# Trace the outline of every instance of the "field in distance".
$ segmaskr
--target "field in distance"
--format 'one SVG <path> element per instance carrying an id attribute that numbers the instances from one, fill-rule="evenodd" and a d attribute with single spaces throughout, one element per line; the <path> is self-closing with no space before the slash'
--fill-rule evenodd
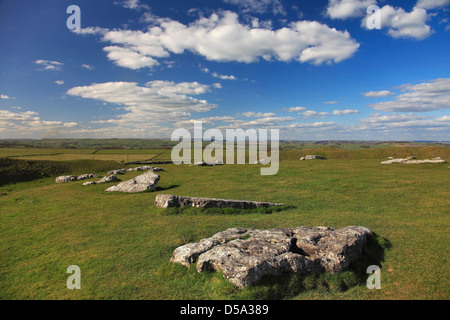
<path id="1" fill-rule="evenodd" d="M 149 161 L 161 156 L 166 155 L 170 158 L 170 150 L 164 149 L 63 149 L 41 148 L 0 148 L 0 157 L 7 157 L 12 159 L 29 160 L 67 161 L 74 160 L 110 160 L 120 162 Z"/>

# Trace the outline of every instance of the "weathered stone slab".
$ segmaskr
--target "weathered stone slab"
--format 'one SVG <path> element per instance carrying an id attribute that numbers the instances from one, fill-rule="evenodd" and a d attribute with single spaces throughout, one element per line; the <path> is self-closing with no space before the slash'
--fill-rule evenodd
<path id="1" fill-rule="evenodd" d="M 113 175 L 106 176 L 101 179 L 97 181 L 88 181 L 82 184 L 85 185 L 102 184 L 102 183 L 113 182 L 119 181 L 118 177 L 117 176 L 113 174 Z"/>
<path id="2" fill-rule="evenodd" d="M 304 227 L 264 230 L 237 228 L 232 228 L 216 234 L 197 243 L 191 243 L 175 249 L 171 261 L 188 267 L 197 261 L 196 271 L 200 272 L 211 270 L 221 271 L 226 279 L 240 288 L 256 284 L 265 276 L 274 275 L 280 275 L 287 272 L 292 272 L 301 274 L 327 271 L 333 273 L 340 273 L 354 261 L 361 258 L 363 246 L 372 232 L 367 228 L 359 226 L 350 226 L 337 230 L 326 227 L 308 227 Z"/>
<path id="3" fill-rule="evenodd" d="M 170 261 L 181 264 L 187 267 L 194 263 L 198 256 L 204 252 L 210 249 L 214 246 L 218 244 L 218 242 L 210 238 L 203 239 L 197 243 L 192 243 L 176 248 Z"/>
<path id="4" fill-rule="evenodd" d="M 110 187 L 105 190 L 107 192 L 117 191 L 118 192 L 128 192 L 128 193 L 145 191 L 146 190 L 155 190 L 158 182 L 160 178 L 160 176 L 156 174 L 151 171 L 147 171 L 147 172 L 127 181 L 122 182 L 117 185 Z"/>
<path id="5" fill-rule="evenodd" d="M 95 178 L 99 176 L 96 174 L 83 174 L 78 176 L 74 175 L 70 175 L 60 176 L 55 179 L 55 182 L 58 183 L 63 183 L 73 181 L 78 181 L 87 179 L 91 178 Z"/>
<path id="6" fill-rule="evenodd" d="M 108 171 L 108 173 L 106 174 L 110 175 L 125 174 L 127 171 L 127 169 L 123 168 L 121 169 L 112 170 Z"/>
<path id="7" fill-rule="evenodd" d="M 384 161 L 381 162 L 381 164 L 391 164 L 395 163 L 408 164 L 432 164 L 443 163 L 446 161 L 444 160 L 443 160 L 439 157 L 434 158 L 430 160 L 431 159 L 419 160 L 414 160 L 417 158 L 413 157 L 406 157 L 408 158 L 403 158 L 391 159 Z"/>
<path id="8" fill-rule="evenodd" d="M 77 176 L 71 175 L 66 175 L 64 176 L 58 176 L 55 180 L 56 183 L 63 183 L 73 181 L 77 181 Z"/>
<path id="9" fill-rule="evenodd" d="M 265 208 L 275 206 L 279 206 L 284 205 L 278 203 L 262 202 L 242 200 L 221 199 L 211 198 L 191 197 L 171 195 L 169 194 L 158 194 L 155 200 L 155 206 L 159 208 L 180 207 L 214 208 L 225 208 L 248 209 L 253 209 L 263 207 Z"/>
<path id="10" fill-rule="evenodd" d="M 308 155 L 304 157 L 299 158 L 301 159 L 299 160 L 326 160 L 326 158 L 322 156 L 318 155 Z"/>

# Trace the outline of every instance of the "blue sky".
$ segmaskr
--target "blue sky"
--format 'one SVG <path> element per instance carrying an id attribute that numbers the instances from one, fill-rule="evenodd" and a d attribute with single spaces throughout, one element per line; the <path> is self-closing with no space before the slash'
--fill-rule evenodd
<path id="1" fill-rule="evenodd" d="M 148 138 L 169 137 L 175 128 L 192 129 L 193 120 L 202 120 L 205 128 L 232 129 L 279 129 L 281 139 L 311 140 L 423 140 L 450 141 L 450 0 L 383 1 L 379 0 L 185 0 L 47 1 L 1 0 L 0 5 L 0 138 Z M 68 30 L 66 8 L 74 4 L 80 7 L 81 29 Z M 367 29 L 367 20 L 372 16 L 366 10 L 371 4 L 379 7 L 380 29 Z"/>

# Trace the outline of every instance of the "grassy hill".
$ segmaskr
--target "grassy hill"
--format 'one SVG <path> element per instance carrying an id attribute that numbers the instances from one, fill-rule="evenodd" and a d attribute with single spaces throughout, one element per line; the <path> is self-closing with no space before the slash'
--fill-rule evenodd
<path id="1" fill-rule="evenodd" d="M 450 251 L 448 186 L 450 181 L 448 164 L 401 165 L 381 166 L 379 160 L 388 157 L 416 155 L 419 159 L 439 156 L 449 160 L 447 148 L 424 147 L 391 149 L 334 150 L 329 148 L 283 152 L 279 173 L 274 176 L 260 176 L 259 165 L 229 165 L 213 167 L 196 167 L 164 165 L 157 191 L 134 194 L 108 193 L 103 191 L 111 184 L 82 186 L 82 181 L 55 185 L 53 177 L 0 186 L 0 192 L 8 193 L 0 198 L 0 299 L 266 299 L 271 298 L 304 299 L 449 299 L 448 259 Z M 267 281 L 255 287 L 237 290 L 218 273 L 195 273 L 195 266 L 188 269 L 169 262 L 173 250 L 178 246 L 204 238 L 231 227 L 277 228 L 303 225 L 341 227 L 352 225 L 366 226 L 376 233 L 385 257 L 379 261 L 382 272 L 382 290 L 368 290 L 353 269 L 337 277 L 326 275 L 302 277 L 288 276 Z M 282 202 L 294 206 L 287 210 L 269 214 L 259 213 L 221 214 L 205 212 L 167 215 L 152 204 L 157 193 L 277 202 Z M 82 290 L 68 290 L 66 268 L 76 264 L 82 269 Z M 299 157 L 310 153 L 328 156 L 327 161 L 297 161 Z M 109 166 L 105 164 L 88 168 L 104 174 Z M 119 177 L 124 181 L 139 173 L 133 172 Z M 82 173 L 89 167 L 71 168 Z"/>

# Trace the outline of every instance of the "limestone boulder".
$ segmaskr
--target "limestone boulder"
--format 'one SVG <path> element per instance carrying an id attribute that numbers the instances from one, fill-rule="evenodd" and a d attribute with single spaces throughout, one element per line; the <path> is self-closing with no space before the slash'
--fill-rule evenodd
<path id="1" fill-rule="evenodd" d="M 285 204 L 277 203 L 263 202 L 243 200 L 221 199 L 213 198 L 193 197 L 179 196 L 168 194 L 158 194 L 155 199 L 155 206 L 159 208 L 180 207 L 214 208 L 224 208 L 247 209 L 252 209 L 264 207 L 265 208 L 275 206 L 281 206 Z"/>
<path id="2" fill-rule="evenodd" d="M 404 164 L 434 164 L 443 163 L 446 161 L 439 157 L 431 158 L 433 159 L 416 160 L 416 157 L 412 157 L 402 158 L 398 158 L 394 159 L 394 158 L 386 160 L 381 162 L 382 165 L 389 164 L 399 163 Z"/>
<path id="3" fill-rule="evenodd" d="M 71 175 L 65 175 L 63 176 L 58 176 L 55 180 L 56 183 L 64 183 L 72 181 L 77 181 L 77 176 Z"/>
<path id="4" fill-rule="evenodd" d="M 148 171 L 134 178 L 127 181 L 122 182 L 114 186 L 110 187 L 105 190 L 107 192 L 111 192 L 115 191 L 120 192 L 126 192 L 128 193 L 139 192 L 147 190 L 155 190 L 160 177 L 159 175 L 150 171 Z"/>
<path id="5" fill-rule="evenodd" d="M 121 169 L 111 170 L 106 174 L 111 175 L 123 174 L 127 172 L 127 169 L 123 168 Z"/>
<path id="6" fill-rule="evenodd" d="M 95 178 L 99 176 L 96 174 L 83 174 L 78 176 L 76 175 L 66 175 L 57 177 L 55 180 L 56 183 L 63 183 L 73 181 L 78 181 L 93 178 Z"/>
<path id="7" fill-rule="evenodd" d="M 324 157 L 319 155 L 308 155 L 299 159 L 302 160 L 325 160 L 328 159 Z"/>
<path id="8" fill-rule="evenodd" d="M 117 175 L 112 174 L 114 175 L 112 175 L 106 176 L 101 179 L 95 183 L 98 184 L 110 182 L 115 182 L 119 180 L 117 176 Z"/>
<path id="9" fill-rule="evenodd" d="M 362 257 L 362 249 L 367 240 L 368 236 L 372 233 L 370 229 L 359 226 L 350 226 L 337 230 L 327 227 L 303 227 L 262 230 L 247 228 L 233 228 L 217 233 L 211 237 L 176 248 L 172 256 L 171 261 L 188 267 L 197 261 L 196 270 L 200 272 L 213 270 L 222 272 L 224 277 L 239 288 L 257 284 L 264 276 L 274 276 L 289 272 L 301 274 L 324 272 L 340 273 L 354 261 Z"/>

